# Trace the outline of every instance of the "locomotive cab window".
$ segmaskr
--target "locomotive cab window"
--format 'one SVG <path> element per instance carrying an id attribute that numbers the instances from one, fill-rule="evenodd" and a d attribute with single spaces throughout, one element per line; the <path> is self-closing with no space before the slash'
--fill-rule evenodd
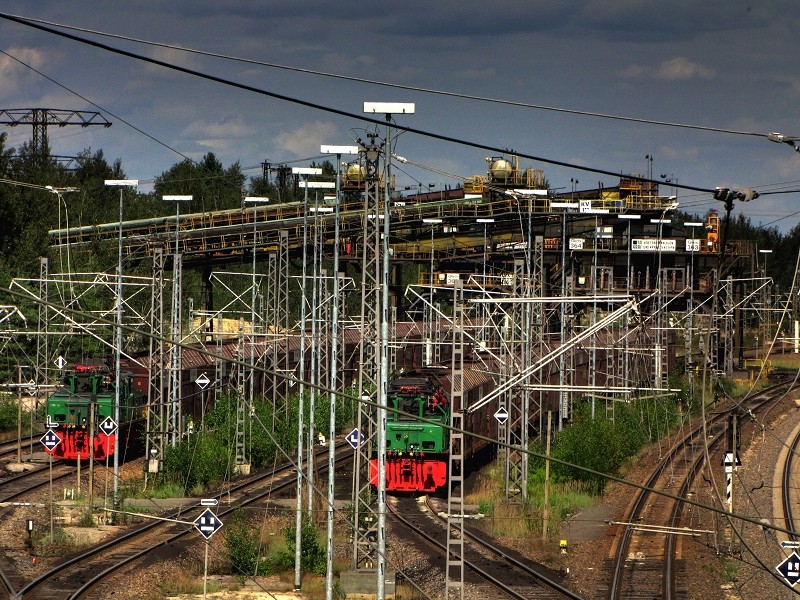
<path id="1" fill-rule="evenodd" d="M 421 403 L 419 398 L 396 397 L 394 404 L 396 408 L 404 413 L 409 413 L 407 414 L 396 414 L 397 420 L 404 421 L 414 421 L 419 415 L 419 407 Z"/>

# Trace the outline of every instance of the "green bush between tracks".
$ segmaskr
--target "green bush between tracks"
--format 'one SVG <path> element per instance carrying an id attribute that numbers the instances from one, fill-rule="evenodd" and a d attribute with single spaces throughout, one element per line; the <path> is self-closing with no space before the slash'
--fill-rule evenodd
<path id="1" fill-rule="evenodd" d="M 232 478 L 235 468 L 237 402 L 235 394 L 227 394 L 220 397 L 215 406 L 191 435 L 186 436 L 173 447 L 168 445 L 165 449 L 162 472 L 154 476 L 154 485 L 147 495 L 164 497 L 165 492 L 172 496 L 191 495 L 196 496 Z M 286 409 L 276 414 L 271 401 L 258 398 L 254 400 L 253 414 L 246 423 L 245 452 L 253 469 L 267 467 L 295 458 L 297 443 L 298 404 L 299 396 L 295 395 L 287 401 Z M 315 403 L 315 430 L 327 432 L 329 424 L 330 399 L 327 395 L 317 397 Z M 338 395 L 337 408 L 337 430 L 341 430 L 346 408 L 349 408 L 349 401 Z M 309 399 L 307 392 L 304 401 L 307 410 Z M 138 495 L 137 490 L 128 490 L 129 494 Z M 308 421 L 307 411 L 304 419 Z"/>

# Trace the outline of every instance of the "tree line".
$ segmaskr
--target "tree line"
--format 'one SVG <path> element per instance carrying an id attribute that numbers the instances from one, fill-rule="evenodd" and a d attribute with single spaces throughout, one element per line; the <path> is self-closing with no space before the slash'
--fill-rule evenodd
<path id="1" fill-rule="evenodd" d="M 67 164 L 45 154 L 34 152 L 32 145 L 25 142 L 19 149 L 7 146 L 7 134 L 2 132 L 0 138 L 0 222 L 0 285 L 6 288 L 13 277 L 38 277 L 40 257 L 49 255 L 50 240 L 48 234 L 49 230 L 119 222 L 119 189 L 104 186 L 105 179 L 127 179 L 121 158 L 108 161 L 102 150 L 85 149 Z M 162 201 L 161 196 L 169 194 L 193 195 L 193 200 L 182 207 L 181 212 L 203 212 L 241 208 L 244 196 L 266 196 L 283 202 L 300 198 L 295 179 L 286 167 L 274 178 L 265 173 L 255 177 L 246 177 L 238 162 L 226 167 L 210 151 L 198 161 L 186 159 L 173 165 L 154 179 L 153 191 L 148 193 L 136 192 L 135 199 L 124 201 L 124 220 L 144 219 L 174 214 L 175 206 Z M 93 252 L 94 264 L 90 267 L 99 271 L 116 270 L 117 252 L 112 248 L 95 248 Z M 328 178 L 336 172 L 328 160 L 319 165 Z M 75 190 L 58 194 L 53 192 L 69 188 Z"/>

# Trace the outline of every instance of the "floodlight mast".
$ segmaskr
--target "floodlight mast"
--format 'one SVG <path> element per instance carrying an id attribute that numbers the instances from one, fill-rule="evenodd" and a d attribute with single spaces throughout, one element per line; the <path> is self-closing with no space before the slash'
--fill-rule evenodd
<path id="1" fill-rule="evenodd" d="M 168 406 L 170 413 L 168 420 L 171 428 L 170 445 L 176 447 L 181 427 L 180 418 L 180 384 L 181 350 L 178 346 L 180 339 L 182 318 L 181 313 L 181 301 L 182 269 L 179 245 L 180 219 L 180 203 L 193 201 L 193 195 L 162 195 L 162 201 L 175 202 L 176 210 L 176 228 L 175 251 L 173 262 L 173 288 L 172 292 L 171 337 L 170 384 L 170 393 L 171 397 Z"/>
<path id="2" fill-rule="evenodd" d="M 256 313 L 257 291 L 256 265 L 257 247 L 257 207 L 254 206 L 252 218 L 253 222 L 252 274 L 251 291 L 250 360 L 248 402 L 249 400 L 248 414 L 253 414 L 255 394 L 255 367 L 256 361 L 255 356 L 256 334 Z M 271 200 L 267 197 L 255 196 L 246 196 L 243 201 L 246 204 L 266 204 Z M 243 437 L 244 431 L 239 432 L 238 427 L 239 423 L 237 418 L 237 438 L 236 443 L 244 449 L 245 445 Z M 252 441 L 252 418 L 248 420 L 250 438 Z M 238 435 L 242 436 L 241 440 Z"/>
<path id="3" fill-rule="evenodd" d="M 295 541 L 295 574 L 294 587 L 295 591 L 300 590 L 302 578 L 301 564 L 302 556 L 301 538 L 302 534 L 302 520 L 303 454 L 305 449 L 303 431 L 304 427 L 305 361 L 306 298 L 307 286 L 307 265 L 308 197 L 308 186 L 303 184 L 304 189 L 303 212 L 303 250 L 301 284 L 300 331 L 299 394 L 298 401 L 297 458 Z M 292 167 L 292 174 L 304 176 L 302 183 L 307 183 L 307 175 L 321 175 L 321 169 L 308 167 Z"/>
<path id="4" fill-rule="evenodd" d="M 334 595 L 333 562 L 334 515 L 335 459 L 336 409 L 338 382 L 338 345 L 339 329 L 338 318 L 339 296 L 339 255 L 340 233 L 340 210 L 341 158 L 343 154 L 357 155 L 359 151 L 358 146 L 347 146 L 321 145 L 320 150 L 322 154 L 335 154 L 337 166 L 335 187 L 334 224 L 333 288 L 332 293 L 333 300 L 331 329 L 330 386 L 332 390 L 331 396 L 329 418 L 328 449 L 327 529 L 327 537 L 326 558 L 327 562 L 326 575 L 326 600 L 332 600 Z"/>
<path id="5" fill-rule="evenodd" d="M 317 427 L 315 421 L 317 390 L 321 378 L 320 359 L 321 341 L 318 337 L 321 326 L 319 322 L 318 312 L 322 303 L 319 295 L 321 291 L 321 272 L 322 260 L 319 234 L 318 217 L 320 212 L 318 203 L 319 193 L 315 192 L 314 203 L 313 207 L 306 206 L 306 212 L 313 213 L 313 218 L 312 265 L 311 324 L 311 381 L 313 385 L 310 390 L 309 399 L 309 422 L 307 428 L 309 434 L 306 441 L 308 450 L 307 473 L 306 481 L 307 485 L 308 513 L 311 514 L 314 508 L 314 498 L 316 494 L 315 477 L 315 463 L 313 459 Z M 335 187 L 335 182 L 311 181 L 306 180 L 299 183 L 307 189 L 331 189 Z M 322 169 L 313 167 L 315 175 L 322 175 Z"/>
<path id="6" fill-rule="evenodd" d="M 123 207 L 124 187 L 138 187 L 138 180 L 105 180 L 104 185 L 110 187 L 119 187 L 119 231 L 118 254 L 117 293 L 115 344 L 115 385 L 114 420 L 117 426 L 120 426 L 121 385 L 122 319 L 123 315 L 122 308 L 123 299 L 122 286 L 122 250 L 123 220 Z M 112 506 L 117 511 L 119 507 L 119 428 L 114 438 L 113 482 Z"/>
<path id="7" fill-rule="evenodd" d="M 388 380 L 389 310 L 390 230 L 390 198 L 389 183 L 391 179 L 391 122 L 393 114 L 415 114 L 415 103 L 375 102 L 364 102 L 363 109 L 364 113 L 384 113 L 386 121 L 386 135 L 384 161 L 384 191 L 382 256 L 382 280 L 381 284 L 379 351 L 380 355 L 379 382 L 377 393 L 377 433 L 378 437 L 377 458 L 377 497 L 377 554 L 376 558 L 377 584 L 376 600 L 385 600 L 386 550 L 386 424 L 388 409 Z"/>

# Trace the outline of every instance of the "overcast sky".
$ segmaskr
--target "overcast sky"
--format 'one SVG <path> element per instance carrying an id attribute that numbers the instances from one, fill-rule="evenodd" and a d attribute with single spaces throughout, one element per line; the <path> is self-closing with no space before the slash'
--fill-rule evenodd
<path id="1" fill-rule="evenodd" d="M 71 29 L 61 31 L 275 94 L 359 115 L 365 101 L 415 102 L 416 114 L 396 117 L 397 124 L 494 148 L 506 148 L 573 167 L 522 159 L 519 166 L 543 169 L 551 187 L 566 189 L 617 185 L 616 177 L 579 169 L 583 167 L 614 173 L 636 173 L 701 188 L 753 186 L 760 193 L 800 189 L 800 153 L 762 137 L 772 131 L 800 137 L 800 6 L 797 1 L 677 0 L 670 3 L 634 0 L 506 0 L 502 2 L 354 2 L 220 0 L 108 2 L 6 1 L 5 12 L 97 32 L 203 51 L 204 55 Z M 319 144 L 350 144 L 376 128 L 370 123 L 164 68 L 0 18 L 0 108 L 51 108 L 101 111 L 113 127 L 48 127 L 52 153 L 62 155 L 102 149 L 109 162 L 121 158 L 127 177 L 150 181 L 186 156 L 197 159 L 211 150 L 226 167 L 238 160 L 246 175 L 259 175 L 262 161 L 302 166 L 319 157 Z M 456 185 L 460 178 L 486 173 L 485 157 L 497 153 L 405 132 L 395 141 L 395 152 L 427 168 L 404 166 L 396 172 L 399 186 Z M 800 222 L 800 193 L 785 193 L 735 205 L 757 224 L 771 224 L 786 232 Z M 680 208 L 701 214 L 718 204 L 707 194 L 679 189 Z M 31 127 L 6 128 L 10 146 L 18 147 L 31 138 Z M 444 91 L 447 95 L 379 85 L 361 80 Z M 611 119 L 579 113 L 613 115 L 634 120 Z M 686 125 L 682 127 L 653 124 L 649 121 Z M 238 62 L 210 54 L 247 59 Z M 676 191 L 665 183 L 662 195 Z"/>

